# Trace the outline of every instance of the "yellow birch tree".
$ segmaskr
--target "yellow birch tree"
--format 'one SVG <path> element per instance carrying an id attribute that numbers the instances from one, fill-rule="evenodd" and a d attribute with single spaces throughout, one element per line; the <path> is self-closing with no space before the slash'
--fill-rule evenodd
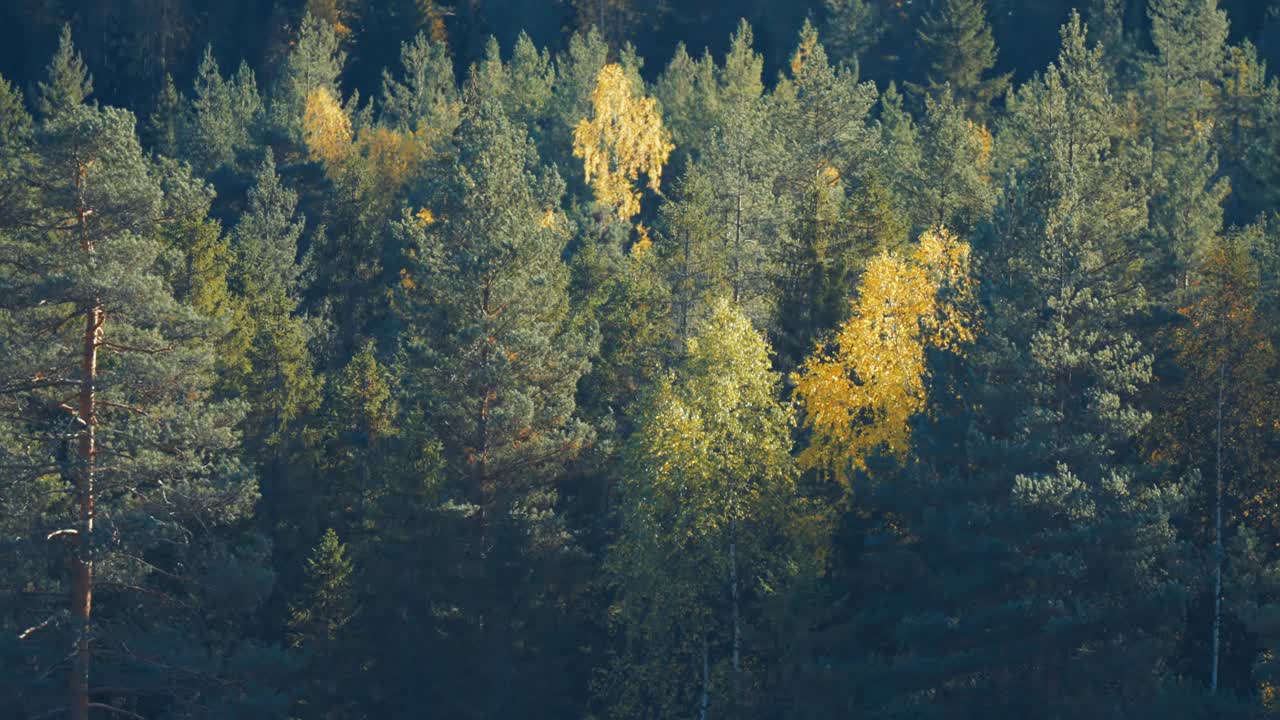
<path id="1" fill-rule="evenodd" d="M 911 418 L 926 408 L 926 350 L 933 348 L 955 350 L 973 339 L 974 318 L 970 308 L 973 288 L 969 245 L 940 227 L 925 233 L 910 256 L 885 251 L 867 262 L 858 295 L 851 303 L 851 314 L 828 345 L 818 347 L 795 376 L 796 395 L 804 412 L 804 425 L 812 433 L 810 445 L 799 456 L 801 468 L 826 470 L 847 487 L 851 470 L 864 468 L 867 454 L 881 448 L 900 456 L 909 448 Z"/>
<path id="2" fill-rule="evenodd" d="M 585 179 L 592 187 L 598 202 L 615 209 L 619 219 L 626 221 L 639 212 L 639 193 L 636 187 L 641 172 L 647 176 L 649 186 L 657 192 L 660 186 L 662 169 L 674 147 L 664 126 L 654 99 L 639 95 L 621 65 L 608 63 L 599 72 L 592 95 L 592 117 L 582 119 L 573 131 L 573 156 L 583 159 Z"/>

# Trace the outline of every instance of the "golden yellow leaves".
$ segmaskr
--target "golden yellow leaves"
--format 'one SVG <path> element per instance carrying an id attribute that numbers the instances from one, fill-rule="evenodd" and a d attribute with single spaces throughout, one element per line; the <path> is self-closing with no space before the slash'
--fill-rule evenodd
<path id="1" fill-rule="evenodd" d="M 311 160 L 324 163 L 331 176 L 336 177 L 353 170 L 368 170 L 362 174 L 371 191 L 385 195 L 402 186 L 425 159 L 429 146 L 424 134 L 397 131 L 384 126 L 368 127 L 354 134 L 350 117 L 337 98 L 328 88 L 317 88 L 307 96 L 303 120 L 304 138 Z"/>
<path id="2" fill-rule="evenodd" d="M 352 129 L 350 119 L 332 92 L 325 88 L 316 88 L 306 98 L 303 122 L 304 138 L 313 160 L 323 161 L 328 164 L 334 164 L 344 158 L 348 154 L 352 141 Z"/>
<path id="3" fill-rule="evenodd" d="M 592 96 L 592 117 L 581 120 L 573 131 L 573 155 L 583 159 L 585 178 L 592 186 L 598 202 L 614 208 L 619 218 L 625 221 L 639 212 L 639 194 L 634 186 L 642 172 L 647 176 L 651 189 L 659 190 L 662 168 L 674 147 L 670 140 L 670 134 L 664 127 L 654 99 L 638 96 L 622 67 L 616 64 L 606 64 L 599 73 Z"/>
<path id="4" fill-rule="evenodd" d="M 973 339 L 974 319 L 970 310 L 973 290 L 969 246 L 941 228 L 924 233 L 910 257 L 886 251 L 867 262 L 857 297 L 852 301 L 851 318 L 839 328 L 831 349 L 819 348 L 795 376 L 796 395 L 805 410 L 805 425 L 812 433 L 812 442 L 799 458 L 802 467 L 832 471 L 838 480 L 847 485 L 851 469 L 863 468 L 869 452 L 882 448 L 901 456 L 909 447 L 911 417 L 925 409 L 926 349 L 933 348 L 956 350 Z"/>

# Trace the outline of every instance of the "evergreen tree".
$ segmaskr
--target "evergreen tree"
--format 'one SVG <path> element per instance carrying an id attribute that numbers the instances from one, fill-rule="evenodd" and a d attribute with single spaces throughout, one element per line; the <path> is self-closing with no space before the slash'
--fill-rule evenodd
<path id="1" fill-rule="evenodd" d="M 1151 25 L 1151 38 L 1157 54 L 1144 65 L 1144 91 L 1153 107 L 1152 120 L 1157 149 L 1187 140 L 1194 135 L 1194 130 L 1213 118 L 1216 99 L 1222 85 L 1229 23 L 1225 12 L 1217 8 L 1217 0 L 1152 0 L 1148 9 Z"/>
<path id="2" fill-rule="evenodd" d="M 979 360 L 986 380 L 988 412 L 967 452 L 970 465 L 956 474 L 939 468 L 943 483 L 975 483 L 962 493 L 955 518 L 934 525 L 939 533 L 974 521 L 983 530 L 954 550 L 987 555 L 990 572 L 979 595 L 915 615 L 919 659 L 944 657 L 971 642 L 982 659 L 935 679 L 949 686 L 980 673 L 983 689 L 1001 705 L 1044 708 L 1051 714 L 1126 714 L 1160 692 L 1165 679 L 1153 671 L 1168 654 L 1183 600 L 1175 579 L 1183 555 L 1168 518 L 1177 508 L 1177 488 L 1142 465 L 1135 442 L 1150 414 L 1137 405 L 1138 391 L 1151 379 L 1151 359 L 1126 329 L 1144 303 L 1134 264 L 1146 220 L 1142 182 L 1150 156 L 1120 132 L 1121 111 L 1108 92 L 1109 80 L 1100 50 L 1088 47 L 1078 16 L 1063 28 L 1060 61 L 1011 97 L 1010 143 L 1018 150 L 995 227 L 1006 235 L 991 260 L 1003 266 L 993 281 L 989 341 Z M 979 521 L 993 504 L 1009 503 L 1008 517 Z M 964 621 L 953 626 L 942 619 L 964 608 Z M 1105 693 L 1110 680 L 1123 690 L 1114 700 Z M 997 627 L 1021 629 L 1009 634 L 993 633 Z M 1091 661 L 1078 661 L 1086 647 Z"/>
<path id="3" fill-rule="evenodd" d="M 148 120 L 148 140 L 158 153 L 175 158 L 182 150 L 181 146 L 187 131 L 187 100 L 176 87 L 170 74 L 166 73 L 159 96 L 156 99 L 154 109 Z"/>
<path id="4" fill-rule="evenodd" d="M 595 345 L 568 313 L 568 269 L 561 257 L 568 235 L 558 206 L 564 187 L 554 172 L 539 171 L 536 153 L 521 128 L 511 125 L 495 105 L 473 96 L 468 99 L 457 135 L 460 151 L 450 167 L 441 173 L 430 222 L 407 214 L 397 225 L 415 254 L 402 285 L 406 340 L 432 425 L 440 429 L 450 480 L 471 511 L 466 553 L 473 579 L 459 603 L 466 614 L 464 633 L 477 652 L 469 659 L 486 680 L 449 701 L 462 716 L 514 712 L 516 699 L 551 691 L 536 684 L 549 681 L 547 664 L 567 658 L 537 657 L 543 668 L 533 669 L 527 650 L 550 641 L 516 619 L 555 616 L 556 608 L 544 604 L 541 588 L 550 569 L 569 560 L 569 541 L 554 510 L 556 478 L 591 438 L 590 429 L 576 418 L 574 395 Z"/>
<path id="5" fill-rule="evenodd" d="M 188 144 L 187 155 L 195 160 L 196 167 L 208 174 L 226 167 L 234 167 L 239 154 L 250 147 L 252 133 L 261 110 L 261 104 L 253 71 L 243 64 L 236 75 L 228 79 L 223 79 L 211 47 L 207 47 L 197 72 L 191 104 L 189 135 L 185 139 Z"/>
<path id="6" fill-rule="evenodd" d="M 1154 148 L 1156 177 L 1151 210 L 1154 236 L 1165 257 L 1156 270 L 1177 281 L 1155 286 L 1166 292 L 1187 284 L 1187 274 L 1222 225 L 1222 203 L 1231 188 L 1227 181 L 1218 177 L 1218 158 L 1210 140 L 1218 111 L 1217 100 L 1223 90 L 1228 26 L 1226 14 L 1216 8 L 1216 0 L 1161 0 L 1150 4 L 1151 34 L 1157 53 L 1143 66 L 1143 90 Z"/>
<path id="7" fill-rule="evenodd" d="M 306 563 L 306 585 L 303 593 L 289 608 L 290 642 L 295 647 L 305 650 L 312 657 L 308 666 L 309 677 L 314 679 L 302 694 L 297 709 L 303 717 L 338 718 L 358 716 L 354 698 L 343 691 L 349 684 L 338 661 L 341 657 L 336 650 L 346 638 L 348 626 L 358 612 L 353 585 L 354 566 L 347 547 L 331 527 L 326 530 Z"/>
<path id="8" fill-rule="evenodd" d="M 417 131 L 447 135 L 453 131 L 457 109 L 457 92 L 452 65 L 447 46 L 443 42 L 433 41 L 420 32 L 413 40 L 402 45 L 400 59 L 404 82 L 395 79 L 388 70 L 383 72 L 381 114 L 382 122 L 402 131 Z"/>
<path id="9" fill-rule="evenodd" d="M 277 173 L 273 154 L 269 149 L 255 179 L 255 185 L 249 190 L 246 210 L 234 230 L 236 252 L 238 257 L 237 278 L 241 293 L 250 299 L 281 291 L 287 296 L 296 298 L 301 270 L 298 260 L 298 243 L 305 225 L 305 218 L 297 214 L 297 193 L 284 186 Z"/>
<path id="10" fill-rule="evenodd" d="M 816 338 L 836 325 L 844 317 L 856 267 L 861 259 L 855 239 L 844 231 L 846 187 L 859 167 L 873 155 L 876 137 L 865 121 L 877 95 L 871 83 L 858 83 L 851 72 L 831 66 L 814 28 L 806 23 L 790 63 L 790 77 L 781 78 L 768 106 L 782 140 L 781 150 L 786 160 L 773 185 L 784 193 L 792 210 L 787 220 L 790 228 L 773 249 L 777 301 L 776 344 L 782 366 L 792 368 L 811 348 Z"/>
<path id="11" fill-rule="evenodd" d="M 917 35 L 917 51 L 925 64 L 924 73 L 928 83 L 921 88 L 933 94 L 948 84 L 968 113 L 975 118 L 984 117 L 992 100 L 1002 95 L 1009 82 L 1010 74 L 986 77 L 996 63 L 997 49 L 987 17 L 986 0 L 935 0 L 931 9 L 924 14 Z"/>
<path id="12" fill-rule="evenodd" d="M 308 98 L 315 90 L 326 90 L 334 97 L 340 97 L 338 83 L 346 58 L 346 53 L 339 48 L 339 41 L 332 24 L 309 13 L 302 18 L 295 44 L 285 59 L 275 86 L 270 109 L 273 126 L 296 146 L 303 146 L 303 118 Z"/>
<path id="13" fill-rule="evenodd" d="M 41 115 L 45 117 L 52 117 L 77 107 L 86 102 L 93 92 L 93 80 L 80 54 L 76 50 L 72 42 L 70 25 L 64 25 L 60 34 L 58 48 L 48 67 L 47 80 L 38 83 L 38 95 L 36 105 Z"/>
<path id="14" fill-rule="evenodd" d="M 196 220 L 207 206 L 207 190 L 171 164 L 148 162 L 136 139 L 134 117 L 126 111 L 83 104 L 87 78 L 66 35 L 41 91 L 46 116 L 20 160 L 25 176 L 38 188 L 0 229 L 6 356 L 1 383 L 7 418 L 3 453 L 20 461 L 5 464 L 7 564 L 5 575 L 35 592 L 23 596 L 23 673 L 44 678 L 63 672 L 70 679 L 59 702 L 38 679 L 29 698 L 83 719 L 113 696 L 134 709 L 180 712 L 195 701 L 216 705 L 237 699 L 209 680 L 228 669 L 229 649 L 211 635 L 226 628 L 212 615 L 199 622 L 203 602 L 218 593 L 211 583 L 222 566 L 228 588 L 249 576 L 269 586 L 270 577 L 236 564 L 252 558 L 228 543 L 227 527 L 250 514 L 257 494 L 252 474 L 239 460 L 236 426 L 242 409 L 213 398 L 212 320 L 174 298 L 162 275 L 163 227 L 179 219 Z M 260 586 L 240 598 L 250 606 L 219 608 L 223 614 L 248 613 Z M 103 691 L 105 685 L 133 689 Z"/>
<path id="15" fill-rule="evenodd" d="M 915 232 L 923 232 L 932 227 L 942 226 L 964 233 L 970 232 L 988 218 L 995 204 L 996 195 L 991 182 L 993 138 L 986 128 L 966 119 L 962 107 L 952 99 L 950 88 L 943 88 L 936 99 L 926 98 L 926 111 L 919 138 L 921 153 L 918 163 L 909 163 L 903 170 L 911 176 L 909 198 Z"/>
<path id="16" fill-rule="evenodd" d="M 870 51 L 876 47 L 886 32 L 885 9 L 878 3 L 865 0 L 823 0 L 823 6 L 826 13 L 823 36 L 827 38 L 826 44 L 837 59 L 861 69 Z"/>

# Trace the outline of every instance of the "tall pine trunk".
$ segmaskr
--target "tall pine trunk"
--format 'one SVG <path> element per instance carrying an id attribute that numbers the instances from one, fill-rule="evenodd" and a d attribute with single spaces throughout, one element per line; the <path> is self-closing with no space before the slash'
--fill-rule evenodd
<path id="1" fill-rule="evenodd" d="M 98 351 L 105 315 L 100 299 L 95 297 L 86 313 L 81 352 L 81 376 L 77 413 L 81 426 L 78 448 L 80 468 L 76 478 L 75 510 L 77 515 L 77 532 L 73 535 L 72 582 L 70 609 L 77 635 L 71 661 L 68 683 L 68 719 L 73 720 L 87 720 L 89 713 L 89 676 L 91 660 L 92 604 L 93 582 L 92 540 L 95 495 L 94 480 L 96 457 L 95 429 L 96 419 L 95 389 Z M 76 184 L 80 194 L 78 221 L 82 251 L 91 256 L 95 249 L 87 224 L 89 213 L 84 197 L 87 166 L 80 165 Z"/>

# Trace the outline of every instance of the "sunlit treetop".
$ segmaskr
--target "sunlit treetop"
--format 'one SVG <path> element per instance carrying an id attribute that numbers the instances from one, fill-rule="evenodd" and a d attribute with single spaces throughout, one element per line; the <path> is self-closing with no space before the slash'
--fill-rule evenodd
<path id="1" fill-rule="evenodd" d="M 802 468 L 829 472 L 847 487 L 851 471 L 864 468 L 869 453 L 880 449 L 901 457 L 909 448 L 911 418 L 926 409 L 926 350 L 933 348 L 956 352 L 973 340 L 975 320 L 970 308 L 973 294 L 969 245 L 940 228 L 925 233 L 910 256 L 885 251 L 867 262 L 857 296 L 851 303 L 851 314 L 828 346 L 818 348 L 795 376 L 797 397 L 804 411 L 804 424 L 812 433 L 811 445 L 799 457 Z"/>
<path id="2" fill-rule="evenodd" d="M 598 202 L 615 209 L 619 219 L 626 221 L 638 213 L 640 196 L 635 186 L 641 173 L 647 176 L 649 186 L 655 191 L 659 190 L 663 166 L 674 148 L 654 100 L 638 93 L 620 64 L 607 64 L 599 72 L 591 100 L 591 117 L 582 119 L 573 131 L 573 155 L 583 159 L 585 179 L 592 187 Z"/>

